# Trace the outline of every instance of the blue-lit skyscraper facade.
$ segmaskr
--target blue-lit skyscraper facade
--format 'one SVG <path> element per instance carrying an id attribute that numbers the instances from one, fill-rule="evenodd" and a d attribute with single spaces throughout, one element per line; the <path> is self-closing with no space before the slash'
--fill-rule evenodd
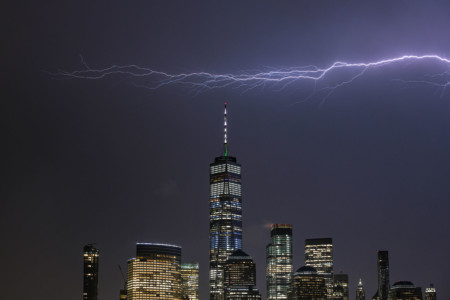
<path id="1" fill-rule="evenodd" d="M 214 162 L 210 164 L 210 229 L 209 233 L 210 239 L 210 270 L 209 274 L 210 288 L 210 300 L 220 300 L 224 299 L 224 266 L 227 260 L 228 256 L 238 249 L 242 249 L 242 206 L 241 183 L 241 165 L 237 163 L 236 158 L 228 155 L 227 146 L 227 134 L 226 111 L 225 109 L 225 133 L 224 152 L 223 156 L 216 157 Z"/>
<path id="2" fill-rule="evenodd" d="M 292 239 L 292 225 L 288 224 L 271 224 L 271 243 L 266 248 L 266 272 L 267 294 L 267 299 L 270 300 L 287 299 L 289 287 L 291 283 L 293 268 Z"/>

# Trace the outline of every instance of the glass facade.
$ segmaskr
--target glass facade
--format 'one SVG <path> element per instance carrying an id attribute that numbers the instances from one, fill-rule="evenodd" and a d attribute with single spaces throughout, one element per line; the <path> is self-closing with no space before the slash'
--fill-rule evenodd
<path id="1" fill-rule="evenodd" d="M 292 245 L 292 225 L 288 224 L 272 224 L 271 229 L 271 243 L 266 248 L 266 273 L 267 295 L 267 300 L 280 299 L 287 299 L 288 290 L 292 279 L 293 266 Z"/>
<path id="2" fill-rule="evenodd" d="M 99 259 L 99 250 L 92 245 L 93 244 L 89 244 L 85 246 L 84 245 L 83 254 L 84 269 L 83 275 L 84 273 L 83 294 L 83 300 L 98 300 L 98 281 Z"/>
<path id="3" fill-rule="evenodd" d="M 291 286 L 288 293 L 288 300 L 327 300 L 327 289 L 324 275 L 319 273 L 315 268 L 308 266 L 304 266 L 299 269 L 294 273 Z"/>
<path id="4" fill-rule="evenodd" d="M 148 243 L 137 243 L 137 253 L 136 258 L 130 259 L 127 266 L 127 300 L 148 300 L 152 299 L 181 300 L 181 247 L 172 245 Z"/>
<path id="5" fill-rule="evenodd" d="M 227 259 L 235 250 L 242 249 L 242 203 L 241 180 L 241 165 L 237 163 L 236 158 L 228 155 L 227 136 L 226 108 L 225 106 L 224 149 L 224 156 L 216 157 L 214 162 L 210 164 L 210 216 L 209 220 L 210 262 L 209 276 L 210 294 L 210 299 L 224 300 L 224 266 Z"/>
<path id="6" fill-rule="evenodd" d="M 256 288 L 256 267 L 251 257 L 241 250 L 236 250 L 233 254 L 228 257 L 224 267 L 224 299 L 229 300 L 261 299 L 259 292 Z"/>
<path id="7" fill-rule="evenodd" d="M 198 300 L 199 296 L 199 263 L 181 263 L 181 270 L 182 292 L 182 298 L 188 300 Z"/>
<path id="8" fill-rule="evenodd" d="M 422 292 L 420 287 L 416 287 L 412 282 L 408 281 L 400 281 L 395 283 L 389 291 L 387 300 L 422 300 Z"/>
<path id="9" fill-rule="evenodd" d="M 356 300 L 365 300 L 365 292 L 363 286 L 362 279 L 359 279 L 359 281 L 356 293 Z"/>
<path id="10" fill-rule="evenodd" d="M 326 288 L 327 288 L 327 296 L 330 300 L 333 296 L 334 289 L 333 274 L 333 246 L 331 238 L 321 238 L 317 239 L 309 239 L 305 240 L 305 265 L 310 266 L 316 269 L 318 274 L 320 274 L 324 276 Z"/>
<path id="11" fill-rule="evenodd" d="M 378 278 L 378 299 L 381 300 L 387 300 L 388 298 L 388 294 L 390 286 L 389 275 L 389 264 L 388 251 L 378 251 L 377 256 L 378 260 L 377 264 Z"/>

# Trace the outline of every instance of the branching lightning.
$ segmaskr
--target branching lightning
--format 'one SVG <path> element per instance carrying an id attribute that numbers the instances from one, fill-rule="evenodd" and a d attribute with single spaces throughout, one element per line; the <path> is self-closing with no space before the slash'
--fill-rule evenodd
<path id="1" fill-rule="evenodd" d="M 201 92 L 206 90 L 228 88 L 241 89 L 245 92 L 253 89 L 273 87 L 277 90 L 282 90 L 289 86 L 303 82 L 311 82 L 315 84 L 316 88 L 314 93 L 320 91 L 325 93 L 324 98 L 328 97 L 335 89 L 350 84 L 365 74 L 369 69 L 383 67 L 389 65 L 404 63 L 412 63 L 422 61 L 428 61 L 438 63 L 448 70 L 442 73 L 425 76 L 416 80 L 393 79 L 404 83 L 425 84 L 439 88 L 443 96 L 450 85 L 450 59 L 436 55 L 406 55 L 399 57 L 370 62 L 351 63 L 338 61 L 324 68 L 313 66 L 274 69 L 252 72 L 228 73 L 224 74 L 205 72 L 171 73 L 159 71 L 139 66 L 135 64 L 127 65 L 114 65 L 100 69 L 90 68 L 80 55 L 81 62 L 85 69 L 70 71 L 47 72 L 55 79 L 73 79 L 96 80 L 114 76 L 126 76 L 132 80 L 140 80 L 140 85 L 134 82 L 135 86 L 151 89 L 158 89 L 168 86 L 183 86 Z M 320 81 L 324 85 L 317 86 Z M 330 77 L 334 78 L 330 84 Z"/>

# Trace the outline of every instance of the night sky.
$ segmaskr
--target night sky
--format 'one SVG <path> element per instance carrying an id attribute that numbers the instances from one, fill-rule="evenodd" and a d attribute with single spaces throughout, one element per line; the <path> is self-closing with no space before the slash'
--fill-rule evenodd
<path id="1" fill-rule="evenodd" d="M 352 83 L 337 89 L 326 99 L 320 94 L 308 97 L 315 88 L 312 82 L 297 82 L 286 87 L 230 88 L 198 91 L 174 84 L 153 91 L 137 87 L 133 78 L 117 74 L 100 80 L 56 80 L 46 72 L 81 70 L 80 54 L 91 68 L 135 64 L 173 73 L 193 72 L 236 73 L 252 70 L 312 65 L 325 67 L 336 61 L 365 62 L 411 54 L 435 54 L 450 58 L 450 3 L 446 1 L 324 1 L 69 1 L 33 1 L 4 4 L 2 11 L 1 126 L 2 148 L 0 205 L 2 271 L 0 275 L 1 299 L 76 300 L 82 296 L 82 245 L 95 242 L 100 250 L 99 300 L 118 299 L 123 282 L 117 264 L 124 266 L 135 255 L 135 242 L 165 242 L 182 246 L 182 261 L 200 261 L 200 298 L 208 299 L 209 163 L 222 152 L 223 101 L 229 104 L 229 152 L 243 165 L 243 249 L 256 260 L 258 286 L 265 298 L 265 247 L 269 240 L 269 223 L 291 223 L 294 227 L 294 270 L 305 264 L 303 250 L 305 238 L 333 237 L 334 247 L 334 270 L 350 274 L 350 296 L 353 300 L 358 279 L 363 278 L 367 300 L 376 292 L 376 250 L 389 250 L 392 282 L 408 279 L 424 289 L 434 282 L 439 299 L 450 299 L 449 269 L 450 237 L 450 92 L 428 84 L 407 82 L 449 70 L 449 66 L 430 61 L 408 62 L 371 69 Z"/>

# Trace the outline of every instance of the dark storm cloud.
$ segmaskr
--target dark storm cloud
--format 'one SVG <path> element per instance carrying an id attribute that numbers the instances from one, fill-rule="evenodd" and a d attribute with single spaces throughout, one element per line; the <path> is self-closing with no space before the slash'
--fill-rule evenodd
<path id="1" fill-rule="evenodd" d="M 201 298 L 206 299 L 208 292 L 208 165 L 221 150 L 222 102 L 229 102 L 230 151 L 243 164 L 244 249 L 257 261 L 258 287 L 264 291 L 265 246 L 269 238 L 266 222 L 293 223 L 295 268 L 303 264 L 303 242 L 305 238 L 332 236 L 335 243 L 335 269 L 350 273 L 352 298 L 358 277 L 363 277 L 368 298 L 376 291 L 376 249 L 389 249 L 392 280 L 410 280 L 423 288 L 434 281 L 441 299 L 450 296 L 446 272 L 450 266 L 444 259 L 450 250 L 449 195 L 450 145 L 449 94 L 440 95 L 430 86 L 401 84 L 391 80 L 430 68 L 416 65 L 373 70 L 350 86 L 337 90 L 321 106 L 319 99 L 302 102 L 308 93 L 293 85 L 284 91 L 257 90 L 246 93 L 228 89 L 210 91 L 197 95 L 173 88 L 151 91 L 136 88 L 120 76 L 101 81 L 54 81 L 41 70 L 79 69 L 79 53 L 93 67 L 134 63 L 169 72 L 202 71 L 219 72 L 316 64 L 325 67 L 336 60 L 364 61 L 407 54 L 433 53 L 449 57 L 450 5 L 445 1 L 247 1 L 243 2 L 173 1 L 42 1 L 10 4 L 5 13 L 2 83 L 3 170 L 1 195 L 2 257 L 6 257 L 1 275 L 5 299 L 80 299 L 82 284 L 81 250 L 85 243 L 96 242 L 101 251 L 100 268 L 100 299 L 115 299 L 122 284 L 117 265 L 134 256 L 136 241 L 158 241 L 182 245 L 184 260 L 199 260 L 201 270 Z"/>

